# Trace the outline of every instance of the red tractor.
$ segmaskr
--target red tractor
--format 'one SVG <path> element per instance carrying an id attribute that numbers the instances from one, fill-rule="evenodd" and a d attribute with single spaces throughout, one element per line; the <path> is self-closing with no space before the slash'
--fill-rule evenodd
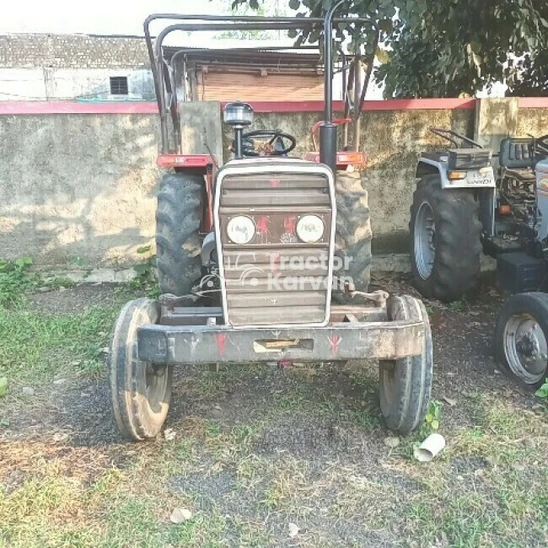
<path id="1" fill-rule="evenodd" d="M 337 124 L 332 111 L 333 52 L 332 37 L 334 24 L 371 25 L 367 19 L 335 19 L 335 6 L 324 19 L 165 15 L 152 15 L 145 21 L 145 32 L 153 69 L 161 123 L 161 153 L 157 163 L 167 170 L 159 185 L 156 236 L 158 276 L 161 294 L 158 300 L 138 299 L 126 304 L 115 325 L 109 360 L 109 379 L 115 418 L 121 434 L 138 441 L 157 436 L 167 416 L 171 394 L 173 367 L 178 364 L 225 364 L 277 362 L 281 367 L 296 362 L 345 362 L 349 360 L 378 359 L 380 370 L 380 406 L 388 428 L 406 435 L 422 424 L 429 402 L 433 371 L 432 342 L 428 317 L 422 302 L 409 296 L 390 296 L 383 291 L 369 292 L 371 257 L 371 227 L 365 182 L 359 173 L 365 162 L 364 154 L 356 150 L 337 151 Z M 319 128 L 319 150 L 303 159 L 290 156 L 296 145 L 295 137 L 278 129 L 246 131 L 253 121 L 253 109 L 247 103 L 228 103 L 223 110 L 224 123 L 233 129 L 232 156 L 225 164 L 214 154 L 183 154 L 185 126 L 181 119 L 192 104 L 177 101 L 173 66 L 165 59 L 162 44 L 171 31 L 310 30 L 320 24 L 324 29 L 325 116 Z M 150 22 L 160 19 L 176 20 L 151 40 Z"/>

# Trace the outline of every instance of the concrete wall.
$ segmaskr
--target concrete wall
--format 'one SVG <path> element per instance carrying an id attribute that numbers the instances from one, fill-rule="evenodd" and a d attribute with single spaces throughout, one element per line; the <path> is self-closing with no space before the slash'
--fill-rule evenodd
<path id="1" fill-rule="evenodd" d="M 64 269 L 76 266 L 86 268 L 127 266 L 142 258 L 136 254 L 137 248 L 151 241 L 154 231 L 155 187 L 160 174 L 155 165 L 158 143 L 157 114 L 88 114 L 0 115 L 0 257 L 32 256 L 36 263 L 46 268 Z M 418 109 L 382 110 L 367 111 L 362 116 L 362 144 L 369 158 L 367 173 L 374 232 L 374 249 L 377 254 L 407 252 L 409 208 L 414 187 L 414 170 L 420 150 L 435 150 L 440 141 L 427 130 L 429 126 L 451 127 L 470 136 L 474 135 L 475 111 L 468 109 Z M 294 134 L 299 142 L 298 155 L 310 149 L 309 129 L 322 115 L 316 112 L 258 113 L 254 128 L 279 128 Z M 548 134 L 548 108 L 520 109 L 518 125 L 520 133 Z M 229 140 L 225 134 L 225 149 Z"/>
<path id="2" fill-rule="evenodd" d="M 156 116 L 130 115 L 53 115 L 49 116 L 0 116 L 0 257 L 32 256 L 38 264 L 60 268 L 71 267 L 126 266 L 136 259 L 135 250 L 150 240 L 154 232 L 155 185 L 158 175 L 155 163 L 157 148 L 157 129 Z"/>

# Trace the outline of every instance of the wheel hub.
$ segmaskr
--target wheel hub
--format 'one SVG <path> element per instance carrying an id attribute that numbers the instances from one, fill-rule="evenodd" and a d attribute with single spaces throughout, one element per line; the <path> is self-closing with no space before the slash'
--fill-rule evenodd
<path id="1" fill-rule="evenodd" d="M 534 318 L 528 314 L 516 314 L 509 319 L 505 327 L 504 336 L 504 351 L 509 365 L 512 372 L 527 384 L 535 384 L 541 380 L 546 371 L 548 356 L 548 344 L 542 329 Z"/>
<path id="2" fill-rule="evenodd" d="M 419 275 L 425 280 L 429 278 L 433 270 L 435 255 L 435 226 L 433 210 L 428 202 L 423 202 L 420 206 L 415 220 L 413 245 L 415 262 Z"/>

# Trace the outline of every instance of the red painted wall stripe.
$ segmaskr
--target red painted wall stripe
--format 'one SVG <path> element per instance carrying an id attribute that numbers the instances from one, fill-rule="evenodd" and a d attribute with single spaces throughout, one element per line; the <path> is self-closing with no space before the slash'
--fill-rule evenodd
<path id="1" fill-rule="evenodd" d="M 153 114 L 157 113 L 157 106 L 155 102 L 113 102 L 95 103 L 64 101 L 0 101 L 0 115 L 36 115 L 59 114 Z M 476 99 L 464 98 L 466 99 L 413 99 L 379 100 L 366 101 L 364 105 L 364 111 L 432 110 L 448 110 L 461 109 L 474 110 Z M 289 102 L 276 102 L 253 102 L 252 105 L 256 112 L 261 113 L 323 112 L 323 102 L 319 101 Z M 548 108 L 548 98 L 520 98 L 520 108 Z M 335 101 L 334 111 L 340 112 L 344 109 L 342 101 Z"/>
<path id="2" fill-rule="evenodd" d="M 101 103 L 62 101 L 2 101 L 0 104 L 0 115 L 35 115 L 58 114 L 153 114 L 158 112 L 157 106 L 155 102 L 123 102 Z"/>
<path id="3" fill-rule="evenodd" d="M 524 97 L 519 99 L 519 108 L 548 108 L 548 97 Z"/>

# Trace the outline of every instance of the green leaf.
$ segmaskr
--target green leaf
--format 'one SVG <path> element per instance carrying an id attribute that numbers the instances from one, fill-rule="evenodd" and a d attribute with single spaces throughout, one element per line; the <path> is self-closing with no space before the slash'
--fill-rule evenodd
<path id="1" fill-rule="evenodd" d="M 4 396 L 7 394 L 8 384 L 8 379 L 5 377 L 0 377 L 0 397 Z"/>
<path id="2" fill-rule="evenodd" d="M 289 0 L 289 8 L 292 10 L 298 10 L 300 7 L 300 0 Z"/>
<path id="3" fill-rule="evenodd" d="M 540 398 L 547 399 L 548 399 L 548 382 L 545 382 L 535 393 L 535 395 Z"/>
<path id="4" fill-rule="evenodd" d="M 439 421 L 435 419 L 435 420 L 432 421 L 431 426 L 434 430 L 437 430 L 439 427 Z"/>
<path id="5" fill-rule="evenodd" d="M 137 254 L 143 254 L 148 253 L 151 249 L 151 245 L 145 245 L 147 246 L 142 246 L 140 247 L 136 250 Z"/>

